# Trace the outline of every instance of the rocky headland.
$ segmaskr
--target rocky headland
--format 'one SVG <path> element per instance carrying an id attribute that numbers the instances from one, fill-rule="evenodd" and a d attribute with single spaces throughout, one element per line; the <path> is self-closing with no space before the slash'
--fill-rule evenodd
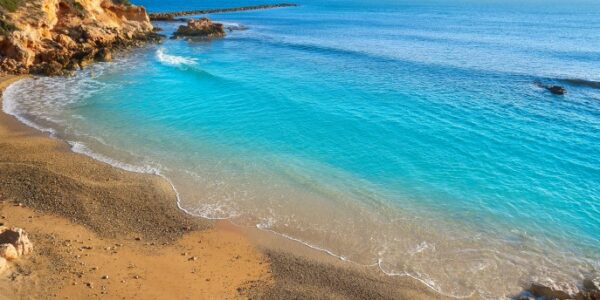
<path id="1" fill-rule="evenodd" d="M 0 4 L 0 74 L 24 74 L 65 75 L 94 61 L 102 61 L 111 60 L 113 50 L 144 45 L 146 42 L 158 42 L 162 37 L 155 33 L 146 10 L 142 7 L 129 4 L 126 0 L 2 0 Z"/>

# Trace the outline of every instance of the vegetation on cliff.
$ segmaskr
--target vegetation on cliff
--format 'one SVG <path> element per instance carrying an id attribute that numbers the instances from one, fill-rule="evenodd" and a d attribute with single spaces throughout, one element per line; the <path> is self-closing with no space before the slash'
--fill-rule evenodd
<path id="1" fill-rule="evenodd" d="M 4 20 L 0 19 L 0 35 L 4 35 L 14 31 L 17 29 L 15 25 Z"/>
<path id="2" fill-rule="evenodd" d="M 10 12 L 14 12 L 15 11 L 20 7 L 23 2 L 23 0 L 0 0 L 0 7 Z"/>

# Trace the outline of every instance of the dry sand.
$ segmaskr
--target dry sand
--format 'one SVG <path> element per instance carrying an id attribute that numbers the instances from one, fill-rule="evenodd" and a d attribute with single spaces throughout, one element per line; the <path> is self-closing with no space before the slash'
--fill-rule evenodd
<path id="1" fill-rule="evenodd" d="M 157 176 L 127 172 L 70 151 L 67 144 L 24 126 L 13 117 L 0 112 L 0 224 L 25 228 L 34 244 L 34 254 L 12 263 L 9 270 L 0 275 L 0 299 L 79 299 L 92 298 L 115 299 L 228 299 L 237 298 L 292 299 L 435 299 L 442 298 L 417 281 L 406 278 L 385 276 L 375 268 L 356 267 L 289 241 L 249 229 L 238 228 L 227 222 L 212 222 L 188 216 L 177 208 L 175 195 L 168 182 Z M 0 91 L 19 77 L 0 77 Z"/>

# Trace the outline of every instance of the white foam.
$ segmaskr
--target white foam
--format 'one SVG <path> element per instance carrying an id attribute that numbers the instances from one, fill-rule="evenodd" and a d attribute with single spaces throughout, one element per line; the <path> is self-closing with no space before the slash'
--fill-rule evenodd
<path id="1" fill-rule="evenodd" d="M 71 150 L 76 153 L 83 154 L 97 160 L 118 168 L 128 171 L 138 173 L 144 173 L 149 174 L 160 175 L 160 172 L 158 168 L 148 165 L 138 166 L 126 163 L 116 160 L 104 155 L 94 152 L 85 145 L 84 143 L 76 141 L 67 141 L 71 146 Z"/>
<path id="2" fill-rule="evenodd" d="M 164 64 L 172 66 L 192 66 L 197 64 L 197 59 L 193 58 L 186 57 L 173 55 L 170 55 L 165 52 L 164 48 L 159 48 L 156 52 L 156 56 L 159 61 Z"/>
<path id="3" fill-rule="evenodd" d="M 403 276 L 412 278 L 420 282 L 432 290 L 441 295 L 452 298 L 459 299 L 470 298 L 475 294 L 475 290 L 468 295 L 460 295 L 460 296 L 444 293 L 436 284 L 433 280 L 426 276 L 420 275 L 414 275 L 407 273 L 399 273 L 385 270 L 382 265 L 383 261 L 380 257 L 374 264 L 361 264 L 348 259 L 347 257 L 337 254 L 330 250 L 291 236 L 269 229 L 269 227 L 273 225 L 274 221 L 271 219 L 265 219 L 262 223 L 256 224 L 256 228 L 280 236 L 289 240 L 297 242 L 303 245 L 318 251 L 323 252 L 329 255 L 337 258 L 343 261 L 364 267 L 378 267 L 381 272 L 388 276 Z"/>
<path id="4" fill-rule="evenodd" d="M 53 129 L 44 127 L 24 117 L 22 112 L 16 100 L 16 94 L 25 82 L 26 84 L 26 79 L 18 81 L 12 84 L 6 88 L 3 94 L 2 109 L 4 113 L 14 116 L 19 121 L 27 126 L 54 136 L 57 132 Z"/>

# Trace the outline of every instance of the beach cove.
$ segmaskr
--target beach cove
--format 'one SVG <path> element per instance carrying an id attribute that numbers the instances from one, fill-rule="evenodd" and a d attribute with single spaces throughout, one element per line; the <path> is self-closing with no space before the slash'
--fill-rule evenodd
<path id="1" fill-rule="evenodd" d="M 559 298 L 581 296 L 598 284 L 600 210 L 598 204 L 598 88 L 595 42 L 588 39 L 599 27 L 586 6 L 472 5 L 461 7 L 442 4 L 336 2 L 262 5 L 238 0 L 231 7 L 140 1 L 159 21 L 151 24 L 142 7 L 101 4 L 108 13 L 127 16 L 120 30 L 94 29 L 95 24 L 56 31 L 55 42 L 70 50 L 53 51 L 54 44 L 41 40 L 45 55 L 29 56 L 51 60 L 24 66 L 8 61 L 12 71 L 71 76 L 23 78 L 4 90 L 3 108 L 8 120 L 17 120 L 51 137 L 65 154 L 86 159 L 67 168 L 51 160 L 54 154 L 38 154 L 28 149 L 7 151 L 7 161 L 31 160 L 58 168 L 47 172 L 19 162 L 6 169 L 7 209 L 12 215 L 25 207 L 63 217 L 118 245 L 130 240 L 156 247 L 167 234 L 173 238 L 165 248 L 171 260 L 178 254 L 190 265 L 202 256 L 173 250 L 191 246 L 190 241 L 231 234 L 231 241 L 240 241 L 227 256 L 249 256 L 247 275 L 234 279 L 217 279 L 231 292 L 225 297 L 274 298 L 296 295 L 315 298 L 330 292 L 343 297 L 369 298 L 464 297 L 491 299 L 545 294 L 543 284 Z M 211 12 L 210 19 L 191 21 L 193 12 Z M 545 24 L 554 23 L 561 35 L 547 35 Z M 94 175 L 107 174 L 106 184 Z M 569 17 L 553 22 L 560 12 Z M 144 252 L 143 247 L 122 252 Z M 356 288 L 349 278 L 360 278 Z"/>
<path id="2" fill-rule="evenodd" d="M 443 299 L 433 291 L 413 280 L 386 278 L 375 269 L 367 270 L 346 265 L 314 251 L 308 251 L 285 239 L 274 239 L 259 232 L 240 228 L 225 221 L 216 222 L 191 217 L 177 208 L 175 194 L 167 181 L 155 175 L 128 172 L 70 151 L 69 145 L 26 126 L 11 116 L 0 114 L 1 161 L 0 166 L 0 214 L 5 225 L 21 227 L 29 232 L 35 248 L 33 256 L 19 261 L 0 276 L 0 299 L 79 299 L 83 298 L 122 299 L 196 299 L 200 298 L 241 299 L 247 298 L 278 299 L 285 297 L 325 297 L 399 299 Z M 0 90 L 23 77 L 1 77 Z"/>

